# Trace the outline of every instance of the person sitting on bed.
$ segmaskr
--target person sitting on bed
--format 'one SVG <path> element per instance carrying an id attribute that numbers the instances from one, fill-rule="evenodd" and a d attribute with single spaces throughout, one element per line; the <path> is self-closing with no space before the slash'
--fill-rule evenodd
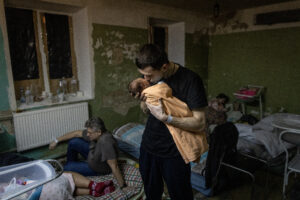
<path id="1" fill-rule="evenodd" d="M 150 83 L 148 81 L 142 78 L 137 78 L 130 83 L 128 87 L 129 93 L 134 97 L 137 93 L 144 94 L 147 98 L 146 103 L 153 105 L 157 105 L 157 103 L 161 101 L 162 104 L 166 113 L 175 117 L 185 117 L 192 116 L 192 111 L 188 108 L 187 104 L 172 95 L 172 89 L 165 83 L 161 81 L 151 87 Z M 208 146 L 204 132 L 195 131 L 193 132 L 183 130 L 175 127 L 166 123 L 166 127 L 167 126 L 180 153 L 185 162 L 187 163 L 199 160 L 200 156 L 208 149 Z"/>
<path id="2" fill-rule="evenodd" d="M 111 133 L 106 130 L 104 123 L 102 119 L 98 117 L 93 117 L 86 121 L 85 125 L 86 129 L 84 130 L 79 130 L 68 133 L 55 139 L 57 140 L 49 144 L 49 149 L 54 149 L 59 142 L 65 141 L 71 139 L 68 144 L 67 157 L 67 162 L 63 169 L 66 171 L 72 171 L 77 172 L 85 176 L 105 175 L 112 172 L 118 183 L 121 189 L 126 186 L 125 182 L 121 174 L 117 161 L 117 146 L 116 142 Z M 82 161 L 78 160 L 78 153 L 86 160 Z"/>

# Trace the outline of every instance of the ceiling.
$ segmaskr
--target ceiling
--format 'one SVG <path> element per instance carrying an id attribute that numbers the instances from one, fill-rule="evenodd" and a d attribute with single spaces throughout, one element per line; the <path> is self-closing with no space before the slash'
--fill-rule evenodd
<path id="1" fill-rule="evenodd" d="M 243 9 L 250 8 L 278 3 L 292 1 L 294 0 L 138 0 L 141 1 L 158 4 L 177 8 L 180 8 L 205 14 L 205 15 L 209 15 L 213 13 L 213 8 L 216 2 L 219 4 L 221 13 L 224 12 L 233 11 Z"/>

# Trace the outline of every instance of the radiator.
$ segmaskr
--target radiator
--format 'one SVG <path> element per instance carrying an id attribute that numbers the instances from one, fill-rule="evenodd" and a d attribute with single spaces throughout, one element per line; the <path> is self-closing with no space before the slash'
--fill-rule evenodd
<path id="1" fill-rule="evenodd" d="M 83 129 L 85 123 L 88 118 L 88 104 L 85 102 L 81 103 L 61 106 L 53 107 L 50 108 L 24 112 L 20 113 L 13 113 L 13 117 L 17 147 L 17 151 L 22 151 L 45 145 L 49 144 L 53 139 L 71 131 Z"/>

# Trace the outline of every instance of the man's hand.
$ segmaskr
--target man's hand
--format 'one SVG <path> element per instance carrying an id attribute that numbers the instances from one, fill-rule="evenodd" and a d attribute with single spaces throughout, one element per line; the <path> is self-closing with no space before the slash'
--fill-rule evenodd
<path id="1" fill-rule="evenodd" d="M 160 99 L 159 102 L 159 104 L 157 105 L 152 105 L 146 102 L 146 104 L 152 115 L 155 117 L 159 120 L 163 122 L 166 122 L 168 117 L 168 115 L 166 115 L 163 109 L 162 103 Z"/>
<path id="2" fill-rule="evenodd" d="M 147 98 L 144 93 L 140 93 L 138 92 L 136 93 L 130 93 L 132 97 L 133 96 L 136 100 L 137 99 L 141 101 L 146 101 Z"/>
<path id="3" fill-rule="evenodd" d="M 57 145 L 58 144 L 54 141 L 50 143 L 49 146 L 50 151 L 51 150 L 55 149 L 55 148 Z"/>
<path id="4" fill-rule="evenodd" d="M 145 114 L 149 114 L 150 112 L 146 104 L 146 102 L 142 101 L 141 100 L 140 106 L 142 110 Z"/>

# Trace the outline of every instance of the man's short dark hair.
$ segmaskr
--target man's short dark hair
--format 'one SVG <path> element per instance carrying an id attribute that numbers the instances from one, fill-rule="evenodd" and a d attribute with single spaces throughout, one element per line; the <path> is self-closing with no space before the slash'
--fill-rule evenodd
<path id="1" fill-rule="evenodd" d="M 107 131 L 104 123 L 102 119 L 98 117 L 93 117 L 89 119 L 85 122 L 85 127 L 88 128 L 89 128 L 96 132 L 101 131 L 101 132 L 105 132 Z"/>
<path id="2" fill-rule="evenodd" d="M 136 64 L 139 69 L 143 69 L 149 66 L 157 70 L 161 69 L 161 67 L 165 64 L 169 63 L 168 57 L 165 51 L 162 50 L 159 46 L 152 44 L 145 44 L 140 50 L 137 56 L 136 60 Z"/>

